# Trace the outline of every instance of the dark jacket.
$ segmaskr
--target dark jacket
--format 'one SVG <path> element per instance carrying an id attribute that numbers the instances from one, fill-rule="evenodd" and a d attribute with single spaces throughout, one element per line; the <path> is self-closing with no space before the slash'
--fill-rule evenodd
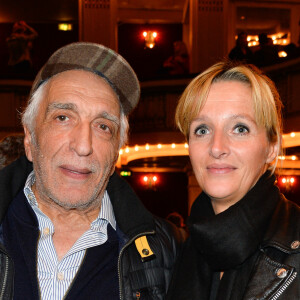
<path id="1" fill-rule="evenodd" d="M 110 179 L 107 188 L 113 207 L 118 227 L 123 235 L 122 238 L 125 243 L 120 250 L 119 255 L 118 264 L 120 299 L 155 299 L 160 300 L 164 299 L 169 283 L 174 262 L 177 255 L 178 248 L 180 241 L 180 237 L 174 226 L 158 218 L 154 217 L 144 207 L 128 184 L 116 174 L 113 174 Z M 0 221 L 2 221 L 9 206 L 13 198 L 23 189 L 26 179 L 33 167 L 24 156 L 7 167 L 0 171 Z M 13 283 L 13 264 L 0 239 L 0 300 L 5 299 L 12 299 Z M 143 258 L 139 253 L 135 244 L 135 240 L 142 236 L 146 236 L 149 245 L 154 254 L 148 257 Z"/>
<path id="2" fill-rule="evenodd" d="M 275 176 L 269 177 L 265 174 L 245 197 L 237 203 L 218 215 L 214 215 L 209 197 L 203 193 L 196 200 L 192 207 L 190 224 L 191 234 L 184 246 L 184 249 L 176 266 L 168 294 L 167 300 L 188 300 L 192 299 L 211 300 L 237 300 L 248 299 L 289 300 L 300 299 L 300 208 L 295 204 L 285 199 L 274 184 Z M 221 281 L 220 279 L 220 271 L 225 271 Z"/>

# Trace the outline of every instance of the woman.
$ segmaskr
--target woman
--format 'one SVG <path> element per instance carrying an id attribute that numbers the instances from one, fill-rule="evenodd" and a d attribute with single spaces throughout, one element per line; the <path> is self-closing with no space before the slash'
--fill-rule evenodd
<path id="1" fill-rule="evenodd" d="M 286 200 L 275 185 L 274 171 L 281 146 L 281 120 L 280 116 L 281 102 L 273 82 L 252 65 L 234 65 L 229 62 L 221 62 L 211 67 L 193 80 L 186 89 L 179 102 L 176 112 L 176 123 L 188 140 L 191 163 L 198 183 L 203 191 L 193 204 L 189 221 L 190 234 L 176 268 L 167 299 L 178 300 L 187 299 L 191 300 L 288 299 L 300 299 L 300 210 L 298 206 Z"/>

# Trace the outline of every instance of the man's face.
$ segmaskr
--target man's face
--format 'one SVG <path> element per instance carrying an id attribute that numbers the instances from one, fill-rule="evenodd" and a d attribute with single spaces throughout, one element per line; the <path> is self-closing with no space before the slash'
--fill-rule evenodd
<path id="1" fill-rule="evenodd" d="M 97 206 L 101 199 L 109 178 L 113 171 L 118 154 L 118 148 L 120 137 L 120 106 L 116 95 L 110 86 L 100 77 L 90 72 L 79 70 L 73 70 L 61 73 L 50 80 L 47 85 L 35 122 L 35 138 L 25 127 L 25 146 L 27 156 L 33 163 L 36 179 L 34 190 L 38 201 L 53 202 L 66 209 L 75 208 L 84 209 Z"/>

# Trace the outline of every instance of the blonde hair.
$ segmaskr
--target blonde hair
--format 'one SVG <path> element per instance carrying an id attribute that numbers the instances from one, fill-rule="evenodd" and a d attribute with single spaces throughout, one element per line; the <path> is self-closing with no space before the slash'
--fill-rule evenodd
<path id="1" fill-rule="evenodd" d="M 282 119 L 281 115 L 282 103 L 278 92 L 272 80 L 262 73 L 262 71 L 252 65 L 249 65 L 227 61 L 223 61 L 215 64 L 193 79 L 187 87 L 180 98 L 179 102 L 176 109 L 175 120 L 178 127 L 188 141 L 189 135 L 190 125 L 193 119 L 199 114 L 205 103 L 210 89 L 213 83 L 224 81 L 237 81 L 249 85 L 251 89 L 255 116 L 257 124 L 265 128 L 269 142 L 273 144 L 277 143 L 278 147 L 278 151 L 277 155 L 282 152 L 281 147 Z"/>

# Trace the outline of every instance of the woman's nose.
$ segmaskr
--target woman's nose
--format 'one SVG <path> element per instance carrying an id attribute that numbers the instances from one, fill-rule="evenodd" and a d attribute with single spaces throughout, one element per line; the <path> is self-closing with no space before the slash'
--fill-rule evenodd
<path id="1" fill-rule="evenodd" d="M 228 155 L 230 150 L 229 145 L 229 138 L 221 131 L 216 131 L 213 136 L 211 141 L 210 154 L 215 158 L 220 158 Z"/>

